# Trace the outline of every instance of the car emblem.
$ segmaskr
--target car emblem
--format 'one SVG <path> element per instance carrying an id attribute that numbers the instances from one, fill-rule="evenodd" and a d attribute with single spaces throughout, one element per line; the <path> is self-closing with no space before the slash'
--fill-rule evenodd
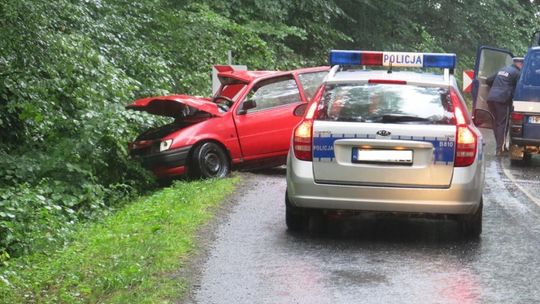
<path id="1" fill-rule="evenodd" d="M 391 132 L 384 130 L 380 130 L 375 133 L 378 135 L 383 136 L 387 136 L 391 135 Z"/>

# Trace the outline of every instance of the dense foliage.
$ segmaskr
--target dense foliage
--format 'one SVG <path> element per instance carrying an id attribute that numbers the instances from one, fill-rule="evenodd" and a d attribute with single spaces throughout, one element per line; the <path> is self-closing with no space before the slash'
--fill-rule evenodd
<path id="1" fill-rule="evenodd" d="M 172 93 L 209 95 L 211 64 L 226 62 L 227 50 L 232 50 L 235 63 L 247 64 L 251 69 L 280 69 L 325 63 L 327 50 L 331 48 L 438 51 L 457 52 L 463 66 L 471 66 L 476 47 L 480 44 L 491 44 L 510 48 L 517 53 L 524 53 L 533 27 L 538 25 L 537 1 L 522 0 L 468 1 L 458 0 L 400 1 L 350 0 L 267 1 L 259 0 L 201 1 L 187 0 L 91 0 L 83 1 L 61 0 L 0 0 L 0 262 L 64 240 L 73 223 L 108 210 L 129 196 L 152 188 L 152 177 L 127 158 L 126 143 L 141 130 L 155 123 L 157 118 L 123 110 L 124 106 L 137 97 Z"/>
<path id="2" fill-rule="evenodd" d="M 113 214 L 98 222 L 79 225 L 69 245 L 54 252 L 36 253 L 25 256 L 0 269 L 0 303 L 147 303 L 179 303 L 174 300 L 180 298 L 186 289 L 186 282 L 178 274 L 178 270 L 183 266 L 188 255 L 196 245 L 195 233 L 200 226 L 212 217 L 222 200 L 233 191 L 238 178 L 182 182 L 177 182 L 170 187 L 141 197 Z"/>

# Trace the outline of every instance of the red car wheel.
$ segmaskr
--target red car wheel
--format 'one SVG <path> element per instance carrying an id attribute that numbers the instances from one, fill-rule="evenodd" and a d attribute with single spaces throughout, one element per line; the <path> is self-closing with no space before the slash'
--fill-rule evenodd
<path id="1" fill-rule="evenodd" d="M 218 144 L 211 142 L 206 142 L 197 146 L 194 151 L 192 156 L 190 168 L 192 177 L 197 178 L 221 178 L 227 176 L 230 171 L 230 165 L 228 157 L 225 151 Z"/>

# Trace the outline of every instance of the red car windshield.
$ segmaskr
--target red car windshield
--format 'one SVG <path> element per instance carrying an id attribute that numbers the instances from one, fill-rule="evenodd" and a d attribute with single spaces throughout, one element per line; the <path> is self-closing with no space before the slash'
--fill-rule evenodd
<path id="1" fill-rule="evenodd" d="M 212 102 L 216 103 L 221 112 L 228 112 L 238 97 L 239 93 L 248 85 L 244 83 L 232 83 L 230 84 L 223 84 L 221 88 L 212 99 Z"/>
<path id="2" fill-rule="evenodd" d="M 234 99 L 241 90 L 246 87 L 246 84 L 242 83 L 237 83 L 233 84 L 228 84 L 223 86 L 221 91 L 217 93 L 220 96 L 224 96 L 234 100 Z"/>

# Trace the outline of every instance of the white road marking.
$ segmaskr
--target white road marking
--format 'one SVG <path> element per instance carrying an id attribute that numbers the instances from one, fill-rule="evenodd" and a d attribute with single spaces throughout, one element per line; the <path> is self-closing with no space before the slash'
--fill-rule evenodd
<path id="1" fill-rule="evenodd" d="M 513 180 L 507 179 L 502 179 L 505 181 L 516 182 L 524 184 L 540 184 L 540 180 L 536 181 L 537 180 L 529 180 L 517 179 Z"/>
<path id="2" fill-rule="evenodd" d="M 521 192 L 523 193 L 536 204 L 540 207 L 540 199 L 531 194 L 529 191 L 519 184 L 520 181 L 515 178 L 507 167 L 506 168 L 505 162 L 501 162 L 501 167 L 504 173 L 510 181 L 512 181 Z"/>

